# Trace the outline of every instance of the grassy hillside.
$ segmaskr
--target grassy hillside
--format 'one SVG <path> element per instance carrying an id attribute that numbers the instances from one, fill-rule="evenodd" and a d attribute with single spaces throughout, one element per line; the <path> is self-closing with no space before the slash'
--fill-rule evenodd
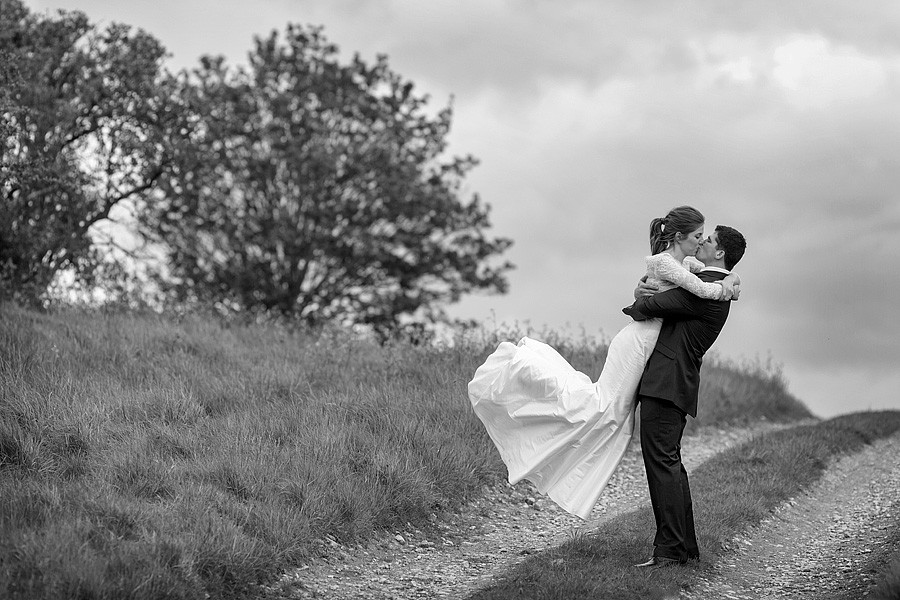
<path id="1" fill-rule="evenodd" d="M 5 597 L 184 598 L 240 596 L 247 586 L 266 580 L 317 552 L 317 541 L 327 534 L 346 540 L 361 539 L 395 523 L 423 523 L 432 513 L 451 509 L 489 483 L 506 478 L 505 468 L 467 401 L 466 382 L 498 341 L 487 336 L 442 349 L 397 342 L 382 346 L 339 331 L 303 332 L 280 325 L 226 323 L 207 317 L 64 311 L 42 314 L 3 304 L 0 308 L 0 498 L 0 589 Z M 809 417 L 808 411 L 786 391 L 778 374 L 761 367 L 710 363 L 706 368 L 701 400 L 704 425 L 757 419 L 788 420 Z M 588 341 L 550 340 L 578 368 L 597 378 L 606 349 Z"/>

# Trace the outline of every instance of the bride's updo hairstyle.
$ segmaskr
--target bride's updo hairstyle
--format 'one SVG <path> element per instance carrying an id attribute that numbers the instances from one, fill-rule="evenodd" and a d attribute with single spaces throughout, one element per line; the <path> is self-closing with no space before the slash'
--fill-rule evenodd
<path id="1" fill-rule="evenodd" d="M 675 240 L 676 232 L 686 236 L 705 224 L 705 218 L 698 210 L 689 206 L 680 206 L 670 210 L 666 217 L 653 219 L 650 226 L 650 239 L 651 253 L 655 255 L 666 250 L 669 244 Z"/>

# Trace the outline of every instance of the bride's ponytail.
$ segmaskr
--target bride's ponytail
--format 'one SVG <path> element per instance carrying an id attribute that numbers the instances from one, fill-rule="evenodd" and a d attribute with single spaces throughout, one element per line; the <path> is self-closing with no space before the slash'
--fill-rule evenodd
<path id="1" fill-rule="evenodd" d="M 650 240 L 651 254 L 657 254 L 665 250 L 667 246 L 667 242 L 663 240 L 666 219 L 662 218 L 655 218 L 651 221 L 650 228 Z"/>
<path id="2" fill-rule="evenodd" d="M 656 218 L 651 221 L 650 228 L 650 239 L 651 253 L 656 254 L 665 251 L 674 240 L 677 233 L 681 233 L 685 236 L 703 225 L 705 221 L 704 216 L 695 208 L 688 206 L 681 206 L 672 209 L 664 218 Z"/>

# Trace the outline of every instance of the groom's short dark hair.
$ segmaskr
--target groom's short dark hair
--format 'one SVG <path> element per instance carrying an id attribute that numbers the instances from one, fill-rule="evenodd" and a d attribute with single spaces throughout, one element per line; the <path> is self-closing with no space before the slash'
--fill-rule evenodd
<path id="1" fill-rule="evenodd" d="M 738 263 L 743 256 L 746 248 L 746 242 L 744 237 L 740 232 L 733 228 L 722 225 L 717 225 L 715 229 L 718 242 L 717 249 L 722 249 L 725 253 L 724 260 L 725 266 L 729 271 Z"/>

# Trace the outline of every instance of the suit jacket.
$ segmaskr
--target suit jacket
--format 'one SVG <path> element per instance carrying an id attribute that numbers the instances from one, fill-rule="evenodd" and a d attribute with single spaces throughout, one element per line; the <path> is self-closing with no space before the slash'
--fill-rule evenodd
<path id="1" fill-rule="evenodd" d="M 647 297 L 638 299 L 634 304 L 622 310 L 637 321 L 652 317 L 662 317 L 663 322 L 658 341 L 646 365 L 638 391 L 640 395 L 671 401 L 683 411 L 696 418 L 702 358 L 717 338 L 729 314 L 730 302 L 701 299 L 680 287 Z M 716 271 L 702 271 L 697 275 L 703 280 L 709 282 L 723 279 L 726 274 Z"/>

